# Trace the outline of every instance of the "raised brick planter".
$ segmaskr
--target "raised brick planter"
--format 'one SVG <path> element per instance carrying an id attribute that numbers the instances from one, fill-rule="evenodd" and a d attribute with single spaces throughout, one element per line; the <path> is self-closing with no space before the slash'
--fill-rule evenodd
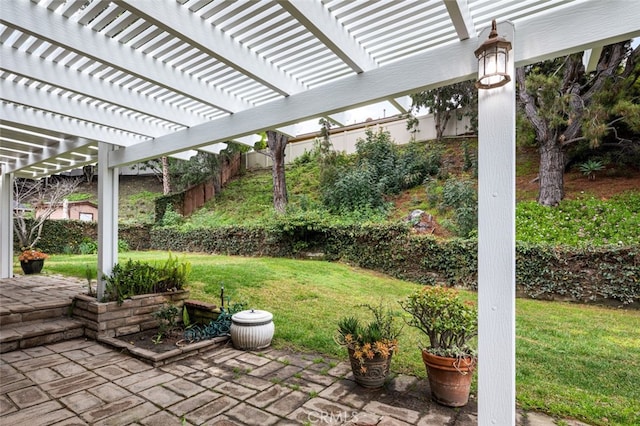
<path id="1" fill-rule="evenodd" d="M 156 367 L 160 366 L 200 353 L 205 352 L 217 347 L 223 346 L 230 340 L 228 336 L 221 336 L 201 341 L 179 346 L 172 350 L 160 353 L 137 347 L 133 344 L 113 337 L 103 336 L 99 336 L 97 340 L 119 349 L 124 350 L 131 355 Z"/>
<path id="2" fill-rule="evenodd" d="M 185 300 L 189 297 L 189 290 L 181 290 L 181 291 L 134 296 L 129 299 L 124 300 L 122 304 L 115 302 L 99 302 L 93 297 L 86 295 L 76 295 L 72 304 L 72 317 L 84 323 L 86 336 L 95 339 L 99 336 L 114 337 L 135 333 L 157 327 L 158 321 L 151 315 L 161 309 L 165 303 L 171 302 L 181 310 Z"/>
<path id="3" fill-rule="evenodd" d="M 215 304 L 196 300 L 185 300 L 184 305 L 188 312 L 191 323 L 194 324 L 207 325 L 212 321 L 217 319 L 220 313 L 220 309 Z"/>

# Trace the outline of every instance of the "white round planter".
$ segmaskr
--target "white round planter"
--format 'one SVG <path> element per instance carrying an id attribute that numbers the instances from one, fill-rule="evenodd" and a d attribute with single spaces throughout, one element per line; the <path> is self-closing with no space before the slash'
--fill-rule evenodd
<path id="1" fill-rule="evenodd" d="M 232 322 L 230 330 L 231 337 L 233 344 L 237 349 L 250 350 L 264 349 L 270 345 L 274 334 L 275 328 L 272 320 L 273 316 L 270 312 L 252 309 L 239 312 L 232 316 Z"/>

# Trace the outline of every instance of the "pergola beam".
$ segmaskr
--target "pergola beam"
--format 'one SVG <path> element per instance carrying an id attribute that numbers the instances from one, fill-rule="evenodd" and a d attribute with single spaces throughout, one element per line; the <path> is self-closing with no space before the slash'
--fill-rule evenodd
<path id="1" fill-rule="evenodd" d="M 67 135 L 94 141 L 103 141 L 114 145 L 125 146 L 133 145 L 145 141 L 144 137 L 84 122 L 78 120 L 24 107 L 19 105 L 0 103 L 0 115 L 2 118 L 1 123 L 18 128 L 24 128 L 41 129 L 55 134 L 59 134 L 61 138 Z"/>
<path id="2" fill-rule="evenodd" d="M 110 166 L 120 166 L 174 152 L 233 139 L 270 129 L 372 103 L 392 97 L 400 96 L 473 78 L 477 67 L 473 53 L 478 44 L 477 39 L 473 38 L 454 44 L 446 45 L 364 73 L 342 79 L 324 86 L 278 100 L 147 142 L 111 154 L 109 162 Z M 584 50 L 587 45 L 596 43 L 607 44 L 640 36 L 640 29 L 635 18 L 640 15 L 640 2 L 628 2 L 620 0 L 605 2 L 582 2 L 545 13 L 519 23 L 517 29 L 519 36 L 514 43 L 515 67 Z M 545 42 L 539 43 L 540 34 L 544 34 Z M 566 31 L 567 25 L 571 25 L 572 31 Z"/>
<path id="3" fill-rule="evenodd" d="M 249 53 L 246 48 L 227 36 L 221 31 L 176 2 L 116 0 L 117 4 L 150 22 L 177 38 L 191 45 L 271 89 L 285 96 L 305 90 L 306 88 L 269 63 L 259 60 L 256 56 Z"/>
<path id="4" fill-rule="evenodd" d="M 460 40 L 465 40 L 476 36 L 475 28 L 468 6 L 468 2 L 465 0 L 448 0 L 444 2 L 452 22 Z"/>
<path id="5" fill-rule="evenodd" d="M 47 41 L 52 44 L 66 49 L 132 75 L 148 80 L 159 86 L 231 113 L 250 107 L 250 105 L 241 100 L 196 79 L 184 79 L 181 74 L 170 66 L 141 53 L 130 47 L 108 38 L 99 33 L 72 21 L 56 19 L 50 12 L 34 3 L 18 2 L 3 2 L 0 23 Z"/>
<path id="6" fill-rule="evenodd" d="M 440 85 L 446 85 L 471 78 L 475 72 L 475 63 L 473 53 L 475 43 L 468 41 L 437 49 L 364 73 L 342 79 L 335 82 L 225 117 L 146 142 L 139 145 L 110 153 L 109 167 L 125 165 L 170 153 L 228 140 L 234 140 L 243 136 L 285 126 L 316 117 L 339 112 L 347 109 L 366 105 L 375 102 Z M 450 56 L 462 59 L 453 63 L 442 59 Z M 416 73 L 417 68 L 425 71 Z M 404 78 L 396 78 L 400 74 Z"/>
<path id="7" fill-rule="evenodd" d="M 17 83 L 12 82 L 2 79 L 0 83 L 0 99 L 17 104 L 22 104 L 37 109 L 53 113 L 58 115 L 76 118 L 80 120 L 148 137 L 157 137 L 170 133 L 172 129 L 126 115 L 102 108 L 97 107 L 49 92 L 45 92 Z"/>
<path id="8" fill-rule="evenodd" d="M 304 0 L 277 0 L 282 8 L 286 10 L 308 30 L 354 71 L 358 73 L 369 71 L 378 67 L 376 63 L 366 51 L 358 44 L 353 39 L 320 2 Z"/>
<path id="9" fill-rule="evenodd" d="M 164 102 L 159 102 L 147 96 L 101 79 L 92 78 L 87 74 L 15 49 L 2 46 L 1 51 L 2 61 L 0 65 L 0 69 L 89 97 L 139 112 L 173 123 L 185 126 L 190 126 L 201 124 L 205 119 L 189 113 L 185 110 Z"/>

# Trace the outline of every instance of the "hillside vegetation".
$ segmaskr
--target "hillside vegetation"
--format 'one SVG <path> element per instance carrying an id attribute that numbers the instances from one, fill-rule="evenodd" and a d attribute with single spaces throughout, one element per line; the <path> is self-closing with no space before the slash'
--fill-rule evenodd
<path id="1" fill-rule="evenodd" d="M 461 139 L 425 145 L 425 156 L 437 152 L 440 159 L 439 169 L 411 188 L 384 197 L 384 208 L 365 208 L 348 211 L 333 211 L 324 204 L 321 183 L 321 161 L 311 153 L 298 159 L 287 168 L 286 177 L 289 197 L 288 216 L 309 222 L 336 223 L 403 221 L 416 209 L 425 211 L 428 217 L 432 217 L 429 232 L 438 237 L 445 238 L 471 235 L 475 226 L 476 184 L 475 140 Z M 519 149 L 517 164 L 517 236 L 519 240 L 540 243 L 578 245 L 640 244 L 640 172 L 632 170 L 618 171 L 614 174 L 604 171 L 591 180 L 577 171 L 567 172 L 567 197 L 558 208 L 542 207 L 535 202 L 534 180 L 537 172 L 536 153 L 533 149 Z M 267 224 L 283 219 L 275 217 L 272 204 L 272 179 L 270 170 L 248 171 L 228 184 L 222 194 L 188 219 L 177 216 L 165 217 L 164 224 L 178 227 L 184 230 L 231 225 L 254 225 Z"/>

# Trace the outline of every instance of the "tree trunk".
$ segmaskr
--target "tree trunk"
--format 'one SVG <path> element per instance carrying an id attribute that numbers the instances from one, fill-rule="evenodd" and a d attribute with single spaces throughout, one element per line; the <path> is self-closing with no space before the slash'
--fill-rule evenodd
<path id="1" fill-rule="evenodd" d="M 434 115 L 436 134 L 436 140 L 440 142 L 443 140 L 443 136 L 451 114 L 451 112 L 447 110 L 448 111 L 436 112 Z"/>
<path id="2" fill-rule="evenodd" d="M 280 214 L 285 213 L 288 199 L 285 176 L 285 150 L 288 140 L 286 136 L 276 131 L 267 131 L 267 145 L 269 149 L 269 155 L 273 163 L 272 169 L 273 187 L 273 199 L 275 211 Z"/>
<path id="3" fill-rule="evenodd" d="M 168 157 L 163 155 L 162 160 L 162 175 L 163 191 L 163 195 L 168 195 L 171 191 L 170 179 L 169 170 Z"/>
<path id="4" fill-rule="evenodd" d="M 540 187 L 538 199 L 538 203 L 545 206 L 557 206 L 564 197 L 564 166 L 565 168 L 564 153 L 561 144 L 554 137 L 546 139 L 540 143 L 540 157 L 539 176 Z"/>

